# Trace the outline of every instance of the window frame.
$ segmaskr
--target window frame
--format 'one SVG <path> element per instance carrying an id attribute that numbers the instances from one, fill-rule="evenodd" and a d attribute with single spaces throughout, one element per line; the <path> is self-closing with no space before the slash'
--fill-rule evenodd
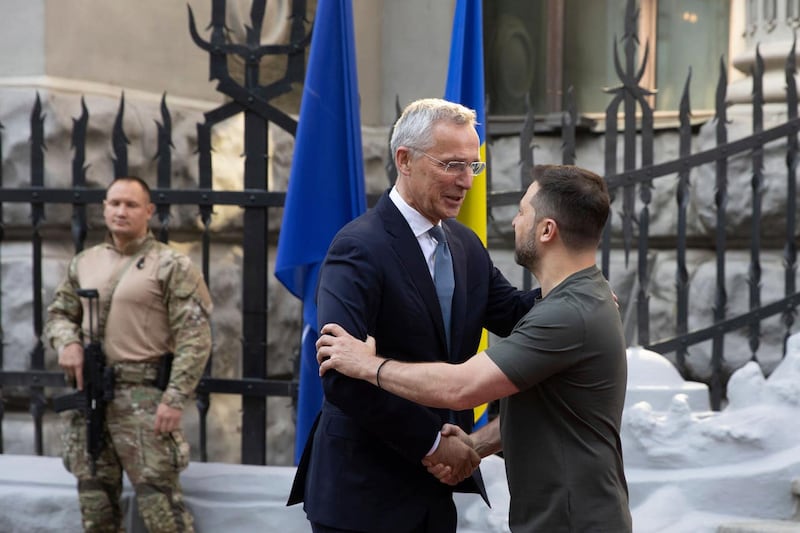
<path id="1" fill-rule="evenodd" d="M 546 66 L 548 75 L 546 79 L 543 112 L 535 114 L 534 126 L 535 132 L 560 132 L 563 112 L 566 110 L 563 105 L 564 53 L 563 41 L 565 33 L 565 0 L 546 0 Z M 639 14 L 637 22 L 637 32 L 640 42 L 640 50 L 648 49 L 648 61 L 644 68 L 640 84 L 644 88 L 655 88 L 657 67 L 656 62 L 658 15 L 658 0 L 639 0 Z M 518 133 L 525 119 L 525 115 L 493 115 L 490 107 L 487 119 L 488 133 L 495 136 L 512 135 Z M 656 129 L 665 129 L 678 127 L 678 110 L 655 110 L 657 94 L 645 97 L 653 112 Z M 605 127 L 605 110 L 579 112 L 577 127 L 601 133 Z M 698 109 L 692 111 L 691 121 L 693 125 L 699 125 L 714 117 L 712 109 Z"/>

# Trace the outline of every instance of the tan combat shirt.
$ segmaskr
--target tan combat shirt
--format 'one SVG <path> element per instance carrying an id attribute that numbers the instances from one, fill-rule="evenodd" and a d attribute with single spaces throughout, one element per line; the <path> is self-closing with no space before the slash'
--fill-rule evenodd
<path id="1" fill-rule="evenodd" d="M 45 334 L 56 351 L 73 342 L 89 342 L 89 322 L 88 301 L 77 297 L 76 289 L 98 289 L 100 314 L 106 317 L 102 346 L 109 365 L 121 361 L 133 362 L 154 361 L 169 351 L 175 354 L 169 385 L 161 401 L 173 407 L 182 408 L 184 401 L 190 397 L 202 374 L 211 349 L 209 317 L 212 307 L 208 289 L 201 275 L 186 256 L 159 242 L 150 234 L 128 245 L 125 250 L 116 250 L 109 236 L 104 242 L 76 255 L 71 262 L 65 279 L 57 289 L 53 303 L 49 306 Z M 113 288 L 110 308 L 107 300 Z M 97 333 L 97 316 L 94 326 Z M 117 277 L 119 282 L 112 288 Z"/>

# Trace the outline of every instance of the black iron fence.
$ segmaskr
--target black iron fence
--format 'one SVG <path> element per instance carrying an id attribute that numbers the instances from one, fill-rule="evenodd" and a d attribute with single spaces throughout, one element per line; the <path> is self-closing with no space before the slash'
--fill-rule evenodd
<path id="1" fill-rule="evenodd" d="M 160 227 L 158 238 L 167 242 L 171 205 L 193 205 L 198 207 L 202 229 L 198 237 L 202 244 L 201 270 L 210 287 L 214 286 L 214 275 L 210 268 L 211 220 L 214 206 L 238 206 L 243 208 L 241 322 L 242 366 L 240 379 L 216 378 L 210 374 L 211 361 L 197 389 L 197 405 L 200 417 L 200 454 L 203 461 L 207 459 L 206 424 L 211 394 L 218 393 L 242 395 L 242 462 L 248 464 L 266 464 L 266 396 L 292 396 L 296 394 L 297 381 L 268 379 L 266 354 L 267 324 L 267 274 L 268 210 L 283 206 L 285 193 L 268 191 L 268 124 L 273 123 L 294 136 L 297 121 L 271 104 L 271 100 L 292 90 L 292 84 L 301 84 L 305 71 L 305 49 L 311 39 L 306 27 L 306 1 L 292 1 L 290 42 L 285 45 L 262 46 L 259 41 L 266 8 L 265 0 L 254 0 L 251 11 L 251 24 L 246 43 L 234 44 L 229 41 L 225 24 L 225 0 L 213 0 L 210 38 L 206 42 L 197 31 L 193 15 L 189 7 L 189 29 L 194 42 L 210 55 L 210 77 L 218 82 L 217 89 L 229 98 L 228 102 L 206 113 L 204 122 L 197 124 L 198 184 L 194 190 L 176 189 L 172 183 L 172 140 L 171 117 L 164 97 L 161 106 L 161 121 L 158 125 L 157 182 L 152 194 Z M 42 417 L 50 402 L 44 388 L 64 388 L 63 374 L 45 370 L 45 351 L 41 339 L 46 302 L 42 301 L 42 235 L 40 230 L 47 205 L 68 204 L 72 206 L 71 234 L 75 251 L 82 251 L 88 230 L 86 211 L 87 205 L 103 203 L 104 190 L 87 188 L 85 174 L 85 158 L 89 112 L 84 104 L 81 116 L 73 121 L 72 188 L 49 188 L 44 179 L 45 134 L 41 103 L 37 94 L 31 117 L 31 165 L 30 186 L 5 188 L 0 167 L 0 223 L 5 204 L 29 204 L 31 209 L 33 331 L 37 340 L 31 351 L 29 368 L 24 371 L 4 370 L 4 343 L 0 341 L 0 400 L 5 388 L 23 388 L 29 391 L 30 410 L 34 423 L 36 454 L 43 454 Z M 244 182 L 242 191 L 214 190 L 212 182 L 212 127 L 237 114 L 244 114 Z M 123 127 L 125 101 L 122 97 L 111 137 L 115 177 L 128 175 L 128 142 Z M 259 63 L 267 55 L 286 56 L 285 76 L 264 86 L 259 81 Z M 237 79 L 230 73 L 228 60 L 237 55 L 245 65 L 243 80 Z M 0 453 L 3 449 L 2 423 L 5 402 L 0 402 Z M 0 230 L 0 244 L 5 240 Z"/>
<path id="2" fill-rule="evenodd" d="M 687 355 L 692 346 L 711 341 L 712 349 L 709 385 L 711 407 L 718 411 L 722 406 L 730 370 L 725 371 L 724 337 L 728 333 L 746 328 L 751 360 L 761 363 L 759 353 L 762 321 L 780 314 L 784 330 L 784 352 L 800 299 L 800 293 L 796 292 L 797 246 L 796 212 L 797 208 L 798 108 L 795 43 L 787 56 L 784 69 L 786 85 L 785 123 L 764 129 L 764 62 L 757 48 L 752 77 L 752 134 L 729 143 L 726 92 L 728 84 L 725 61 L 721 60 L 715 100 L 716 147 L 699 152 L 691 153 L 693 135 L 689 99 L 691 71 L 687 74 L 679 109 L 679 158 L 654 164 L 655 115 L 647 97 L 652 93 L 639 85 L 647 58 L 645 51 L 643 63 L 636 68 L 636 2 L 628 1 L 626 13 L 623 62 L 614 43 L 614 59 L 619 86 L 605 90 L 613 97 L 606 110 L 604 131 L 605 159 L 604 173 L 612 198 L 620 210 L 613 210 L 602 241 L 602 269 L 607 278 L 611 275 L 611 253 L 623 253 L 627 264 L 630 253 L 636 251 L 636 299 L 626 304 L 635 306 L 636 344 L 663 354 L 674 354 L 673 361 L 685 379 L 696 378 L 687 365 Z M 689 323 L 690 284 L 687 265 L 689 184 L 692 173 L 709 164 L 714 164 L 716 221 L 713 239 L 703 245 L 716 253 L 716 287 L 713 307 L 713 325 L 693 331 Z M 677 178 L 675 208 L 677 215 L 675 286 L 675 335 L 669 338 L 652 334 L 650 326 L 651 259 L 650 254 L 650 207 L 655 180 L 673 180 Z M 727 316 L 728 298 L 725 284 L 728 231 L 728 161 L 737 156 L 749 157 L 751 164 L 751 226 L 748 233 L 750 260 L 748 272 L 749 310 L 743 314 Z M 785 141 L 786 218 L 784 228 L 769 227 L 769 233 L 783 239 L 784 298 L 772 302 L 762 302 L 762 202 L 765 189 L 764 164 L 765 144 Z M 534 158 L 534 114 L 529 112 L 520 133 L 521 187 L 527 187 Z M 564 164 L 575 164 L 578 113 L 569 102 L 562 118 L 561 132 Z M 490 194 L 491 206 L 517 204 L 519 191 Z M 736 195 L 748 193 L 740 189 Z M 620 134 L 623 142 L 618 146 Z"/>
<path id="3" fill-rule="evenodd" d="M 605 121 L 605 176 L 621 210 L 609 222 L 602 246 L 602 269 L 609 276 L 611 251 L 637 255 L 635 302 L 638 344 L 662 353 L 675 352 L 676 367 L 689 378 L 685 358 L 690 346 L 711 340 L 713 348 L 710 388 L 713 408 L 720 409 L 725 392 L 723 339 L 727 333 L 747 327 L 752 358 L 758 360 L 761 320 L 781 314 L 786 336 L 790 334 L 800 297 L 795 288 L 796 252 L 796 181 L 798 116 L 794 48 L 786 61 L 787 122 L 767 130 L 763 126 L 763 62 L 758 57 L 753 77 L 753 135 L 728 143 L 725 97 L 726 72 L 722 61 L 716 101 L 716 147 L 691 154 L 691 129 L 687 79 L 679 115 L 680 159 L 654 164 L 654 117 L 634 66 L 635 15 L 631 6 L 626 23 L 625 68 L 614 50 L 620 86 L 612 89 Z M 267 128 L 270 121 L 294 136 L 296 121 L 270 103 L 304 78 L 305 49 L 310 38 L 305 25 L 306 1 L 293 0 L 290 44 L 263 46 L 259 42 L 266 1 L 253 1 L 251 27 L 245 44 L 232 44 L 225 35 L 225 0 L 213 0 L 210 40 L 201 39 L 190 10 L 190 33 L 198 46 L 209 53 L 211 76 L 230 101 L 206 113 L 204 122 L 197 124 L 198 184 L 193 190 L 175 188 L 172 183 L 171 116 L 164 97 L 158 125 L 157 183 L 153 191 L 161 241 L 169 238 L 170 207 L 180 205 L 198 206 L 201 225 L 198 236 L 202 249 L 201 269 L 211 288 L 215 283 L 210 263 L 211 221 L 214 206 L 239 206 L 244 210 L 242 238 L 241 379 L 213 377 L 209 365 L 196 393 L 200 419 L 200 456 L 206 461 L 207 416 L 212 394 L 233 394 L 242 396 L 242 463 L 266 464 L 266 397 L 295 395 L 298 387 L 295 379 L 268 379 L 266 359 L 268 210 L 282 206 L 286 194 L 267 190 Z M 11 204 L 30 205 L 30 234 L 33 273 L 31 290 L 34 334 L 40 340 L 46 303 L 42 301 L 42 223 L 47 207 L 57 204 L 72 206 L 71 237 L 75 251 L 82 250 L 87 237 L 87 206 L 102 203 L 103 190 L 86 186 L 85 167 L 89 111 L 82 102 L 82 114 L 73 121 L 71 188 L 53 188 L 45 184 L 45 136 L 41 102 L 37 95 L 30 118 L 31 162 L 29 186 L 5 187 L 0 165 L 0 245 L 7 240 L 3 230 L 3 206 Z M 689 181 L 695 168 L 715 164 L 717 222 L 713 248 L 716 253 L 717 282 L 713 326 L 693 331 L 688 322 L 690 288 L 686 260 Z M 650 330 L 649 211 L 654 180 L 676 178 L 678 182 L 675 207 L 678 214 L 675 329 L 677 336 L 663 339 Z M 728 317 L 725 275 L 727 182 L 727 159 L 741 153 L 752 159 L 752 225 L 750 251 L 749 312 Z M 786 142 L 787 210 L 784 247 L 785 297 L 777 302 L 761 303 L 760 287 L 762 164 L 764 144 L 781 140 Z M 0 337 L 0 454 L 3 446 L 4 390 L 24 390 L 33 420 L 35 453 L 43 454 L 42 417 L 50 405 L 53 389 L 65 386 L 61 372 L 46 371 L 44 346 L 38 339 L 31 348 L 28 368 L 18 371 L 4 369 L 4 343 Z M 213 189 L 211 129 L 220 122 L 240 113 L 244 115 L 244 182 L 242 191 Z M 521 188 L 511 191 L 489 191 L 489 209 L 517 203 L 533 166 L 534 114 L 530 112 L 520 131 Z M 123 125 L 125 102 L 122 98 L 111 137 L 115 177 L 128 174 L 127 143 Z M 563 163 L 575 162 L 578 112 L 571 104 L 562 119 Z M 262 57 L 274 54 L 286 55 L 285 77 L 266 85 L 260 85 L 258 71 Z M 236 54 L 245 64 L 244 80 L 235 80 L 228 69 L 228 57 Z M 618 136 L 622 135 L 622 168 L 618 168 Z"/>

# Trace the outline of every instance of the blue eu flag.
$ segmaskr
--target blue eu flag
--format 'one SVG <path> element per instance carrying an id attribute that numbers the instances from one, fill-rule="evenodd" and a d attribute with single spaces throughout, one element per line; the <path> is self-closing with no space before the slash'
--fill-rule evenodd
<path id="1" fill-rule="evenodd" d="M 289 291 L 303 301 L 303 321 L 295 449 L 295 465 L 299 460 L 312 424 L 321 406 L 322 390 L 316 359 L 315 343 L 319 329 L 316 316 L 315 293 L 319 269 L 332 238 L 342 226 L 365 211 L 366 206 L 358 90 L 351 0 L 319 0 L 313 29 L 307 73 L 303 91 L 294 152 L 276 258 L 275 275 Z"/>

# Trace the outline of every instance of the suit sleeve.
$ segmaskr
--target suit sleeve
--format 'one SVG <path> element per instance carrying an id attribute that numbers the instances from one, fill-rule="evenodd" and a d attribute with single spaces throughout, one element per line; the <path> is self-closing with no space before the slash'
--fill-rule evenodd
<path id="1" fill-rule="evenodd" d="M 456 222 L 449 221 L 448 225 L 458 245 L 462 247 L 465 255 L 463 261 L 468 267 L 466 274 L 470 313 L 477 312 L 480 325 L 500 337 L 507 337 L 519 321 L 531 308 L 541 295 L 540 289 L 525 291 L 515 288 L 494 264 L 488 251 L 473 231 Z M 472 356 L 473 352 L 466 354 L 466 358 Z"/>
<path id="2" fill-rule="evenodd" d="M 392 281 L 384 278 L 384 272 L 379 262 L 389 258 L 382 258 L 357 238 L 339 236 L 332 243 L 320 273 L 317 295 L 318 321 L 320 326 L 330 322 L 338 323 L 352 335 L 363 340 L 369 334 L 374 335 L 381 302 L 382 286 Z M 440 418 L 434 411 L 386 392 L 367 382 L 353 379 L 332 371 L 326 373 L 322 381 L 326 399 L 353 419 L 364 430 L 416 465 L 430 449 L 441 426 Z M 402 335 L 403 320 L 399 317 L 394 325 Z M 379 354 L 381 345 L 377 338 Z"/>
<path id="3" fill-rule="evenodd" d="M 528 291 L 517 290 L 493 264 L 490 266 L 491 274 L 485 318 L 485 327 L 494 334 L 503 337 L 508 336 L 519 321 L 534 305 L 536 298 L 540 297 L 541 292 L 538 288 Z"/>

